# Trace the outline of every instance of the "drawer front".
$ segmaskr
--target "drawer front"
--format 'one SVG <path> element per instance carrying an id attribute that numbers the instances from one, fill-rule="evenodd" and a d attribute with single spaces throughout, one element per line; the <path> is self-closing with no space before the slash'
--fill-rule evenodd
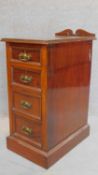
<path id="1" fill-rule="evenodd" d="M 32 116 L 30 117 L 37 119 L 41 119 L 41 97 L 39 96 L 32 96 L 21 94 L 15 92 L 13 96 L 13 101 L 15 110 L 20 112 L 23 113 L 24 117 L 26 115 Z"/>
<path id="2" fill-rule="evenodd" d="M 19 47 L 19 44 L 15 46 L 12 46 L 12 58 L 13 60 L 25 62 L 30 63 L 41 63 L 40 52 L 41 48 L 40 47 L 36 47 L 31 45 L 30 46 L 26 45 L 20 45 Z"/>
<path id="3" fill-rule="evenodd" d="M 40 72 L 35 71 L 37 72 L 32 71 L 24 70 L 17 68 L 13 68 L 13 82 L 23 84 L 27 86 L 32 86 L 33 87 L 40 88 L 41 86 L 41 77 Z"/>
<path id="4" fill-rule="evenodd" d="M 24 140 L 30 143 L 31 145 L 31 143 L 38 146 L 41 146 L 41 123 L 37 121 L 36 120 L 32 121 L 25 119 L 24 118 L 19 116 L 15 116 L 15 133 L 17 137 L 19 137 Z"/>

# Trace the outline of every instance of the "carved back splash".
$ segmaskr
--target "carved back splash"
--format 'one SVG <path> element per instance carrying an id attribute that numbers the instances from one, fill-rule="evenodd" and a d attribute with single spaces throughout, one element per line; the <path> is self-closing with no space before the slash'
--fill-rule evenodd
<path id="1" fill-rule="evenodd" d="M 54 34 L 56 35 L 54 36 L 67 36 L 65 37 L 69 36 L 68 37 L 76 36 L 77 38 L 77 36 L 84 37 L 94 37 L 95 39 L 95 34 L 88 32 L 82 29 L 77 29 L 75 32 L 75 33 L 70 29 L 66 29 L 62 31 Z"/>

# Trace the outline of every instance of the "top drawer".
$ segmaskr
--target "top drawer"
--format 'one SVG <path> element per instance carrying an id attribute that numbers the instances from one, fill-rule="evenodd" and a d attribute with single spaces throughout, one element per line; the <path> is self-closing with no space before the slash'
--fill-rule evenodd
<path id="1" fill-rule="evenodd" d="M 38 46 L 34 45 L 30 44 L 31 45 L 27 44 L 21 44 L 17 43 L 19 44 L 14 44 L 11 46 L 12 50 L 11 59 L 14 60 L 24 62 L 30 63 L 41 64 L 41 46 L 37 45 Z"/>

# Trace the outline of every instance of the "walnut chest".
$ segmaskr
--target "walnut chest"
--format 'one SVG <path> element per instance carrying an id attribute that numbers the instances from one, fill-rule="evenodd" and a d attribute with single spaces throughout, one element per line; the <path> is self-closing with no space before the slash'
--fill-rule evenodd
<path id="1" fill-rule="evenodd" d="M 11 150 L 40 165 L 46 168 L 50 167 L 56 161 L 86 137 L 89 135 L 89 126 L 87 121 L 88 115 L 89 90 L 90 84 L 90 75 L 92 55 L 92 40 L 95 39 L 95 35 L 87 32 L 83 30 L 77 30 L 75 34 L 69 29 L 68 29 L 61 32 L 57 33 L 55 38 L 47 40 L 40 40 L 14 39 L 6 38 L 1 40 L 6 42 L 7 60 L 8 93 L 9 101 L 10 134 L 7 140 L 7 147 Z"/>

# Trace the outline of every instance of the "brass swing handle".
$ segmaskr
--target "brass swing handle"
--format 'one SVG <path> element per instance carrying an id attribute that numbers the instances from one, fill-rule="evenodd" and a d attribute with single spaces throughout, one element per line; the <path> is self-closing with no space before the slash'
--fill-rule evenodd
<path id="1" fill-rule="evenodd" d="M 32 82 L 32 76 L 25 75 L 21 75 L 20 77 L 20 81 L 23 83 L 27 84 Z"/>
<path id="2" fill-rule="evenodd" d="M 25 52 L 21 53 L 19 55 L 19 60 L 23 61 L 27 62 L 25 61 L 30 61 L 32 59 L 32 55 L 30 54 L 28 54 Z"/>
<path id="3" fill-rule="evenodd" d="M 22 99 L 21 103 L 21 107 L 24 109 L 30 109 L 32 106 L 32 104 L 26 101 L 23 101 Z"/>
<path id="4" fill-rule="evenodd" d="M 22 132 L 27 135 L 30 136 L 32 136 L 33 132 L 31 128 L 23 126 L 22 128 Z"/>

